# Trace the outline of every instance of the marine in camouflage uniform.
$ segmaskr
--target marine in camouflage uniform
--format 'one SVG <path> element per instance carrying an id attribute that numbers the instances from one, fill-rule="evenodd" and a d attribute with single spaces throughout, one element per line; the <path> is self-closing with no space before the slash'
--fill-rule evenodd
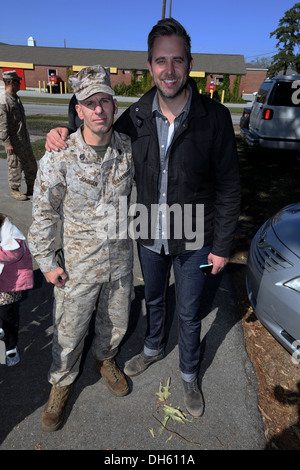
<path id="1" fill-rule="evenodd" d="M 26 123 L 24 108 L 20 99 L 17 94 L 19 90 L 21 77 L 18 77 L 16 71 L 2 72 L 6 90 L 0 94 L 0 139 L 2 140 L 7 152 L 8 176 L 8 180 L 12 197 L 19 200 L 26 200 L 28 196 L 32 195 L 34 182 L 37 170 L 37 163 L 34 156 Z M 21 180 L 22 171 L 24 171 L 25 179 L 27 186 L 27 191 L 26 196 L 19 191 Z"/>
<path id="2" fill-rule="evenodd" d="M 55 397 L 50 398 L 59 389 L 62 406 L 70 393 L 70 387 L 78 374 L 81 356 L 92 313 L 96 308 L 95 333 L 93 351 L 98 369 L 106 381 L 111 392 L 118 397 L 128 393 L 129 389 L 125 377 L 117 367 L 113 359 L 124 336 L 127 329 L 133 283 L 132 278 L 132 267 L 133 263 L 132 242 L 127 233 L 127 218 L 129 198 L 131 192 L 133 176 L 133 168 L 130 139 L 126 136 L 112 131 L 110 143 L 102 158 L 84 139 L 85 129 L 81 127 L 68 139 L 68 148 L 61 152 L 46 152 L 40 163 L 35 185 L 33 201 L 33 222 L 29 230 L 28 239 L 30 249 L 43 273 L 55 272 L 57 265 L 55 254 L 55 241 L 57 233 L 57 224 L 61 222 L 61 244 L 64 255 L 64 273 L 68 278 L 62 287 L 55 287 L 53 351 L 53 360 L 49 374 L 49 380 L 53 385 L 49 401 L 44 412 L 42 429 L 48 431 L 56 430 L 61 422 L 60 415 L 57 423 L 47 419 L 51 413 L 51 404 L 55 403 Z M 96 81 L 96 90 L 107 90 L 104 86 L 109 79 L 97 68 Z M 85 68 L 82 73 L 84 79 L 86 73 L 90 79 L 89 70 L 99 66 Z M 95 93 L 94 85 L 87 85 L 89 92 Z"/>

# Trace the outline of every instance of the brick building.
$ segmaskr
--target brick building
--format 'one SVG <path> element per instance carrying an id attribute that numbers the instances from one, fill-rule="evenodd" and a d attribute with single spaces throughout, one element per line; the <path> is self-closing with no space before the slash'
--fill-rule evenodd
<path id="1" fill-rule="evenodd" d="M 17 70 L 18 74 L 23 77 L 22 89 L 38 89 L 39 85 L 48 84 L 51 73 L 60 76 L 63 82 L 67 82 L 67 77 L 77 72 L 82 67 L 99 63 L 110 69 L 112 86 L 123 82 L 127 85 L 130 84 L 133 70 L 140 74 L 147 69 L 147 51 L 106 50 L 50 47 L 37 47 L 32 37 L 28 46 L 19 46 L 0 43 L 0 87 L 3 83 L 1 83 L 2 71 L 13 69 Z M 193 53 L 194 66 L 190 76 L 203 77 L 207 74 L 207 84 L 211 79 L 211 74 L 216 84 L 221 83 L 224 74 L 230 74 L 231 87 L 237 75 L 246 75 L 244 56 L 231 54 L 207 54 Z"/>
<path id="2" fill-rule="evenodd" d="M 267 73 L 268 69 L 260 68 L 256 68 L 252 66 L 248 66 L 246 63 L 246 74 L 242 77 L 241 82 L 241 89 L 242 93 L 246 93 L 250 94 L 251 93 L 256 92 L 259 90 L 260 86 L 267 76 Z"/>

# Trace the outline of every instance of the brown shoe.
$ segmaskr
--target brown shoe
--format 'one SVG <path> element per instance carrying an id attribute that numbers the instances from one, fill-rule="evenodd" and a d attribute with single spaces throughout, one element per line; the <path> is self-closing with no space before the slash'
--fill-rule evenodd
<path id="1" fill-rule="evenodd" d="M 70 396 L 71 396 L 73 387 L 72 385 L 63 386 L 61 387 L 53 385 L 50 394 L 48 402 L 46 403 L 42 417 L 42 431 L 49 432 L 55 431 L 59 428 L 62 423 L 64 417 L 65 407 Z"/>
<path id="2" fill-rule="evenodd" d="M 10 192 L 11 197 L 18 200 L 23 201 L 27 200 L 28 199 L 27 196 L 20 192 L 19 191 L 18 189 L 11 189 Z"/>
<path id="3" fill-rule="evenodd" d="M 129 386 L 126 379 L 125 375 L 123 373 L 118 367 L 114 359 L 109 359 L 102 361 L 96 360 L 96 367 L 97 369 L 105 380 L 108 387 L 111 393 L 115 396 L 119 397 L 127 395 L 129 392 Z"/>

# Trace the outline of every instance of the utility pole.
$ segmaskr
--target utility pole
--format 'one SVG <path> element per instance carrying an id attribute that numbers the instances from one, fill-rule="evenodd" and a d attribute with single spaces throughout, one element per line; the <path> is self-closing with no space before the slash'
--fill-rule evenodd
<path id="1" fill-rule="evenodd" d="M 162 13 L 162 19 L 166 18 L 165 17 L 166 4 L 166 0 L 163 0 Z"/>
<path id="2" fill-rule="evenodd" d="M 166 4 L 166 0 L 163 0 L 162 13 L 162 19 L 166 18 L 165 17 Z M 171 17 L 171 10 L 172 4 L 172 0 L 169 0 L 169 17 Z"/>

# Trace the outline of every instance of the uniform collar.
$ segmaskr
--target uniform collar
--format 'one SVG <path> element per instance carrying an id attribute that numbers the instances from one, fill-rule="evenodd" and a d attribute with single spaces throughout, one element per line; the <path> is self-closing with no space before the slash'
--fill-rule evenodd
<path id="1" fill-rule="evenodd" d="M 100 160 L 98 155 L 94 149 L 84 141 L 83 134 L 82 135 L 83 125 L 78 128 L 78 129 L 75 133 L 71 134 L 71 138 L 76 139 L 76 146 L 79 151 L 79 158 L 82 162 L 86 161 L 91 162 L 101 163 L 108 160 L 115 159 L 118 154 L 122 154 L 124 151 L 122 140 L 119 134 L 114 130 L 112 134 L 111 140 L 104 158 Z"/>

